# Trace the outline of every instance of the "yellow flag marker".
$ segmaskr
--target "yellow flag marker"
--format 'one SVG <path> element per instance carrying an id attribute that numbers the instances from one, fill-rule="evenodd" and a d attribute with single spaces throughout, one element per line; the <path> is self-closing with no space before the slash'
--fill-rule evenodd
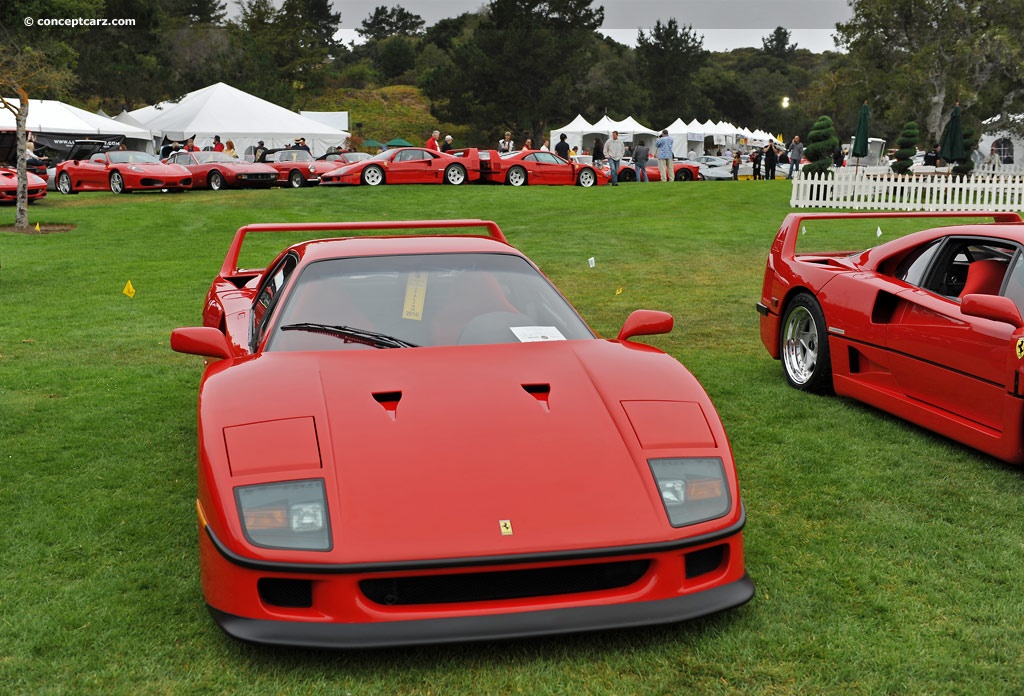
<path id="1" fill-rule="evenodd" d="M 40 232 L 40 224 L 37 222 L 35 226 L 35 230 L 36 232 Z"/>
<path id="2" fill-rule="evenodd" d="M 129 280 L 123 290 L 123 294 L 127 295 L 129 298 L 133 298 L 136 292 L 130 280 Z"/>
<path id="3" fill-rule="evenodd" d="M 615 294 L 618 295 L 622 293 L 622 287 L 619 287 L 616 292 Z"/>

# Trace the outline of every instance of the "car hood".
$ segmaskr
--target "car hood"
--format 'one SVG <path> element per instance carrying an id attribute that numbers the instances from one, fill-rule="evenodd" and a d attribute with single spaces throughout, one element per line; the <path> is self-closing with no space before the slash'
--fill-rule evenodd
<path id="1" fill-rule="evenodd" d="M 651 456 L 721 456 L 731 472 L 731 455 L 718 417 L 698 382 L 675 359 L 645 345 L 596 340 L 490 346 L 267 354 L 210 372 L 202 390 L 200 417 L 209 466 L 225 510 L 231 510 L 233 486 L 265 481 L 323 477 L 327 485 L 334 546 L 332 562 L 373 562 L 538 553 L 559 549 L 602 548 L 655 542 L 688 533 L 670 527 L 646 459 Z M 237 527 L 232 513 L 225 523 Z M 501 534 L 504 522 L 513 533 Z"/>

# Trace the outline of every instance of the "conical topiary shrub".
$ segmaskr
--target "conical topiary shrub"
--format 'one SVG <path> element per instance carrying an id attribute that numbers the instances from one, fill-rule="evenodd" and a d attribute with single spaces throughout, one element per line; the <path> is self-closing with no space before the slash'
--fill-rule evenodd
<path id="1" fill-rule="evenodd" d="M 912 158 L 917 152 L 916 146 L 920 136 L 919 126 L 914 122 L 909 122 L 904 126 L 903 131 L 896 141 L 897 149 L 895 156 L 896 160 L 890 167 L 895 173 L 903 175 L 908 173 L 913 163 Z"/>
<path id="2" fill-rule="evenodd" d="M 802 168 L 805 174 L 816 174 L 829 171 L 833 160 L 834 153 L 840 146 L 832 120 L 829 116 L 822 115 L 816 121 L 807 137 L 807 145 L 804 151 L 804 155 L 810 162 Z"/>

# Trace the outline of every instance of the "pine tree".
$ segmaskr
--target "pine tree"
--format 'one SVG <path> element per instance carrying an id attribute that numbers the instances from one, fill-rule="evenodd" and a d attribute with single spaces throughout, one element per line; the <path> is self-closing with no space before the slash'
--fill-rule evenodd
<path id="1" fill-rule="evenodd" d="M 805 174 L 817 174 L 829 171 L 833 160 L 833 154 L 840 146 L 832 120 L 828 115 L 822 115 L 816 121 L 807 137 L 808 144 L 804 150 L 804 155 L 810 162 L 802 168 Z"/>
<path id="2" fill-rule="evenodd" d="M 890 166 L 895 173 L 903 175 L 907 174 L 913 164 L 912 158 L 916 154 L 917 150 L 916 146 L 920 136 L 920 132 L 917 123 L 913 122 L 908 122 L 904 127 L 902 133 L 897 139 L 896 144 L 898 149 L 895 154 L 896 161 Z"/>

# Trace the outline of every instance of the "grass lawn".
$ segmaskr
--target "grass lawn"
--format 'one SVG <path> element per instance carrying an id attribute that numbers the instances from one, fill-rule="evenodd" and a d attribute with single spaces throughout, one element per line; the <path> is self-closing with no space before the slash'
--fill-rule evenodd
<path id="1" fill-rule="evenodd" d="M 767 248 L 789 206 L 787 181 L 628 185 L 613 188 L 401 187 L 133 194 L 52 195 L 30 208 L 30 222 L 76 224 L 71 232 L 40 235 L 0 232 L 0 659 L 0 694 L 526 694 L 1015 694 L 1024 685 L 1024 472 L 856 403 L 791 391 L 759 342 L 756 311 Z M 167 336 L 176 326 L 198 324 L 205 292 L 237 227 L 252 222 L 449 217 L 490 218 L 548 274 L 600 335 L 614 335 L 631 309 L 668 309 L 677 319 L 672 334 L 644 339 L 678 356 L 704 384 L 722 415 L 736 455 L 747 512 L 746 563 L 759 592 L 750 605 L 702 620 L 672 626 L 523 641 L 348 653 L 271 649 L 242 644 L 224 636 L 206 613 L 199 587 L 195 511 L 195 401 L 202 361 L 170 351 Z M 273 237 L 259 252 L 271 256 L 283 242 Z M 3 208 L 0 225 L 13 224 L 14 209 Z M 877 243 L 873 223 L 860 246 Z M 137 292 L 131 299 L 121 292 L 129 280 Z"/>

